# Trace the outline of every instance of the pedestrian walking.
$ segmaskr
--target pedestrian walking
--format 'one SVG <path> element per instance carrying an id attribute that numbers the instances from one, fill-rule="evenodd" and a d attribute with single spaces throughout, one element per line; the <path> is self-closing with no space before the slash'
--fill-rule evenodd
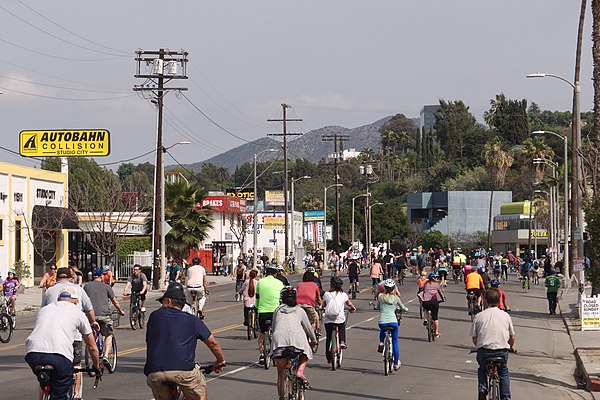
<path id="1" fill-rule="evenodd" d="M 558 290 L 560 287 L 560 280 L 555 274 L 555 270 L 550 270 L 549 274 L 545 280 L 545 286 L 547 289 L 547 296 L 549 311 L 549 315 L 556 315 L 557 300 Z"/>

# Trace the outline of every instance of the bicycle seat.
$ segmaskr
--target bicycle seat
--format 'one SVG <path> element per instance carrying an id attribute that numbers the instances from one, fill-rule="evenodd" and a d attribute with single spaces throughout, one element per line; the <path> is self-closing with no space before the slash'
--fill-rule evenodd
<path id="1" fill-rule="evenodd" d="M 39 373 L 44 372 L 50 372 L 54 370 L 54 367 L 51 365 L 35 365 L 33 369 L 34 374 L 38 375 Z"/>
<path id="2" fill-rule="evenodd" d="M 272 324 L 272 320 L 268 319 L 264 321 L 266 326 L 271 326 Z"/>
<path id="3" fill-rule="evenodd" d="M 484 363 L 487 367 L 488 366 L 491 364 L 495 365 L 496 366 L 500 366 L 504 364 L 505 363 L 505 359 L 502 357 L 492 357 L 484 359 Z"/>
<path id="4" fill-rule="evenodd" d="M 389 326 L 382 329 L 387 332 L 387 331 L 391 331 L 390 332 L 394 330 L 395 328 Z"/>

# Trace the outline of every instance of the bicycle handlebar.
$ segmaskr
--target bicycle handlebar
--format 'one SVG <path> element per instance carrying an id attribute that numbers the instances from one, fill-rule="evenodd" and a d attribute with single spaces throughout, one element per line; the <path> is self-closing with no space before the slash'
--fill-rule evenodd
<path id="1" fill-rule="evenodd" d="M 93 386 L 94 390 L 95 389 L 97 388 L 99 383 L 102 379 L 103 372 L 103 368 L 97 368 L 93 366 L 85 366 L 81 367 L 74 367 L 73 372 L 74 370 L 74 373 L 84 372 L 89 373 L 94 373 L 95 375 L 95 380 Z"/>

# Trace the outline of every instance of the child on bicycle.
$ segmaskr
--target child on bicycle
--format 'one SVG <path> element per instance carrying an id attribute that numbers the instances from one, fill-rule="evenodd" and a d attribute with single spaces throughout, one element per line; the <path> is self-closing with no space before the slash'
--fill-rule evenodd
<path id="1" fill-rule="evenodd" d="M 380 312 L 378 324 L 380 329 L 379 340 L 377 351 L 381 353 L 383 351 L 386 328 L 393 327 L 392 336 L 392 341 L 394 365 L 394 370 L 398 370 L 401 364 L 399 358 L 400 350 L 398 340 L 398 324 L 395 313 L 396 307 L 400 307 L 405 313 L 409 310 L 402 302 L 399 296 L 394 293 L 396 288 L 395 282 L 391 279 L 388 279 L 383 282 L 385 293 L 380 293 L 377 300 Z"/>
<path id="2" fill-rule="evenodd" d="M 15 274 L 15 270 L 9 270 L 7 279 L 3 282 L 2 286 L 3 290 L 3 295 L 5 296 L 5 300 L 9 308 L 11 315 L 14 316 L 16 312 L 16 304 L 17 290 L 19 286 L 19 281 Z"/>
<path id="3" fill-rule="evenodd" d="M 356 310 L 355 306 L 351 303 L 347 295 L 343 289 L 343 282 L 341 278 L 334 276 L 331 279 L 330 290 L 323 295 L 323 307 L 324 311 L 323 320 L 326 332 L 326 357 L 328 362 L 331 362 L 331 355 L 330 348 L 333 331 L 337 325 L 339 331 L 340 347 L 343 349 L 347 348 L 345 326 L 346 328 L 346 317 L 344 309 L 345 304 L 349 307 L 351 311 Z"/>

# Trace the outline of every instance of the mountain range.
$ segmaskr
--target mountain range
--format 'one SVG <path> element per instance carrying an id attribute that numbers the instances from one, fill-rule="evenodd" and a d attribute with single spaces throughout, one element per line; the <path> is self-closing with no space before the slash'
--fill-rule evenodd
<path id="1" fill-rule="evenodd" d="M 359 152 L 367 148 L 375 150 L 380 146 L 380 134 L 379 129 L 392 117 L 389 116 L 367 125 L 354 128 L 347 128 L 339 126 L 328 126 L 310 131 L 299 137 L 291 136 L 288 140 L 288 159 L 302 158 L 316 163 L 334 151 L 334 142 L 322 142 L 322 136 L 338 134 L 347 136 L 347 140 L 343 144 L 343 149 L 354 149 Z M 236 167 L 248 162 L 252 162 L 254 155 L 270 148 L 281 149 L 282 142 L 269 137 L 265 137 L 244 144 L 203 161 L 186 165 L 186 167 L 195 171 L 199 171 L 204 163 L 210 163 L 220 167 L 224 167 L 233 172 Z M 259 157 L 261 162 L 276 158 L 281 158 L 280 152 L 265 152 Z M 415 126 L 419 125 L 419 119 L 413 119 Z"/>

